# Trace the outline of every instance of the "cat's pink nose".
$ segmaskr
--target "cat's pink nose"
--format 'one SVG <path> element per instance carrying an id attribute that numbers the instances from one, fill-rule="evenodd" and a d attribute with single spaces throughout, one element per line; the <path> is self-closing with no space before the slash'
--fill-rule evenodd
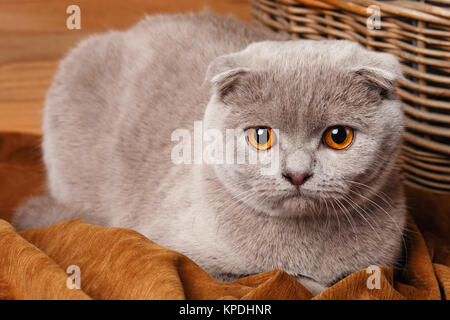
<path id="1" fill-rule="evenodd" d="M 306 182 L 311 176 L 309 173 L 300 173 L 292 172 L 288 172 L 284 174 L 283 173 L 283 177 L 287 179 L 290 183 L 296 186 L 300 186 Z"/>

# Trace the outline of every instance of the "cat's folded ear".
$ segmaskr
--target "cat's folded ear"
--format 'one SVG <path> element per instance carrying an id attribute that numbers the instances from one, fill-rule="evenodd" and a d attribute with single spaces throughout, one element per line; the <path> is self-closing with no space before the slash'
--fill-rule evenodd
<path id="1" fill-rule="evenodd" d="M 363 81 L 368 86 L 373 89 L 378 91 L 380 95 L 383 99 L 391 99 L 395 97 L 395 84 L 397 80 L 404 79 L 400 64 L 396 58 L 391 54 L 375 52 L 371 52 L 370 55 L 372 59 L 368 64 L 352 68 L 352 70 L 357 78 Z"/>
<path id="2" fill-rule="evenodd" d="M 222 101 L 232 92 L 237 89 L 240 83 L 245 76 L 249 74 L 250 71 L 249 68 L 239 66 L 237 62 L 234 54 L 229 55 L 221 56 L 212 61 L 208 68 L 206 75 L 206 80 L 211 83 L 217 95 Z"/>

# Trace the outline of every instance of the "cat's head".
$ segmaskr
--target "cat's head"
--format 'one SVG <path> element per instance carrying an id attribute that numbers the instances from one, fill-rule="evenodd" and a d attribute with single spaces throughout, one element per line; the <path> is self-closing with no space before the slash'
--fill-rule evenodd
<path id="1" fill-rule="evenodd" d="M 345 41 L 316 41 L 300 40 L 280 42 L 272 41 L 254 43 L 242 51 L 215 59 L 209 67 L 207 76 L 212 88 L 212 96 L 207 108 L 204 119 L 205 127 L 219 129 L 225 134 L 226 129 L 242 130 L 233 149 L 244 148 L 248 154 L 257 153 L 263 157 L 270 152 L 278 152 L 279 162 L 273 174 L 262 174 L 261 168 L 268 164 L 214 164 L 214 171 L 220 181 L 233 196 L 257 211 L 276 216 L 285 216 L 303 214 L 313 210 L 326 199 L 346 199 L 363 185 L 375 190 L 394 165 L 403 129 L 403 117 L 400 103 L 396 97 L 394 82 L 402 76 L 399 63 L 392 55 L 366 50 L 356 43 Z"/>

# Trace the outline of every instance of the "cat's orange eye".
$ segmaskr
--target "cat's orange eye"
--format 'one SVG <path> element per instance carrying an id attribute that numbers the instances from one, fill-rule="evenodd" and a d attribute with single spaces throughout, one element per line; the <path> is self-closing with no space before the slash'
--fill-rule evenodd
<path id="1" fill-rule="evenodd" d="M 353 141 L 354 133 L 353 129 L 346 126 L 334 126 L 327 129 L 324 134 L 323 139 L 324 143 L 328 146 L 333 149 L 340 150 L 347 148 Z"/>
<path id="2" fill-rule="evenodd" d="M 267 150 L 271 148 L 275 141 L 275 135 L 272 129 L 265 127 L 257 127 L 253 128 L 250 128 L 247 132 L 248 141 L 249 141 L 251 145 L 257 149 L 262 151 Z"/>

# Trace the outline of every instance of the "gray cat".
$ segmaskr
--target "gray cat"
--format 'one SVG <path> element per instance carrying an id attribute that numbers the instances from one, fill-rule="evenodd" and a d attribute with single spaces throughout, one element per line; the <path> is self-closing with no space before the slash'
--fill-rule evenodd
<path id="1" fill-rule="evenodd" d="M 84 41 L 63 60 L 45 101 L 43 149 L 48 178 L 49 195 L 30 199 L 17 213 L 13 222 L 19 229 L 41 227 L 74 218 L 80 218 L 92 223 L 133 228 L 156 242 L 185 254 L 218 279 L 229 281 L 243 276 L 280 268 L 294 276 L 314 293 L 318 293 L 344 276 L 370 265 L 395 266 L 401 254 L 405 219 L 404 195 L 396 163 L 403 127 L 401 106 L 394 92 L 394 81 L 402 76 L 399 64 L 390 54 L 367 51 L 357 44 L 346 41 L 281 41 L 283 36 L 229 17 L 202 13 L 172 16 L 162 15 L 147 18 L 128 31 L 92 36 Z M 238 129 L 235 148 L 244 148 L 248 155 L 255 153 L 262 155 L 278 148 L 279 166 L 275 174 L 261 174 L 263 163 L 209 164 L 174 164 L 172 133 L 178 129 L 193 130 L 195 120 L 202 120 L 203 129 Z"/>

